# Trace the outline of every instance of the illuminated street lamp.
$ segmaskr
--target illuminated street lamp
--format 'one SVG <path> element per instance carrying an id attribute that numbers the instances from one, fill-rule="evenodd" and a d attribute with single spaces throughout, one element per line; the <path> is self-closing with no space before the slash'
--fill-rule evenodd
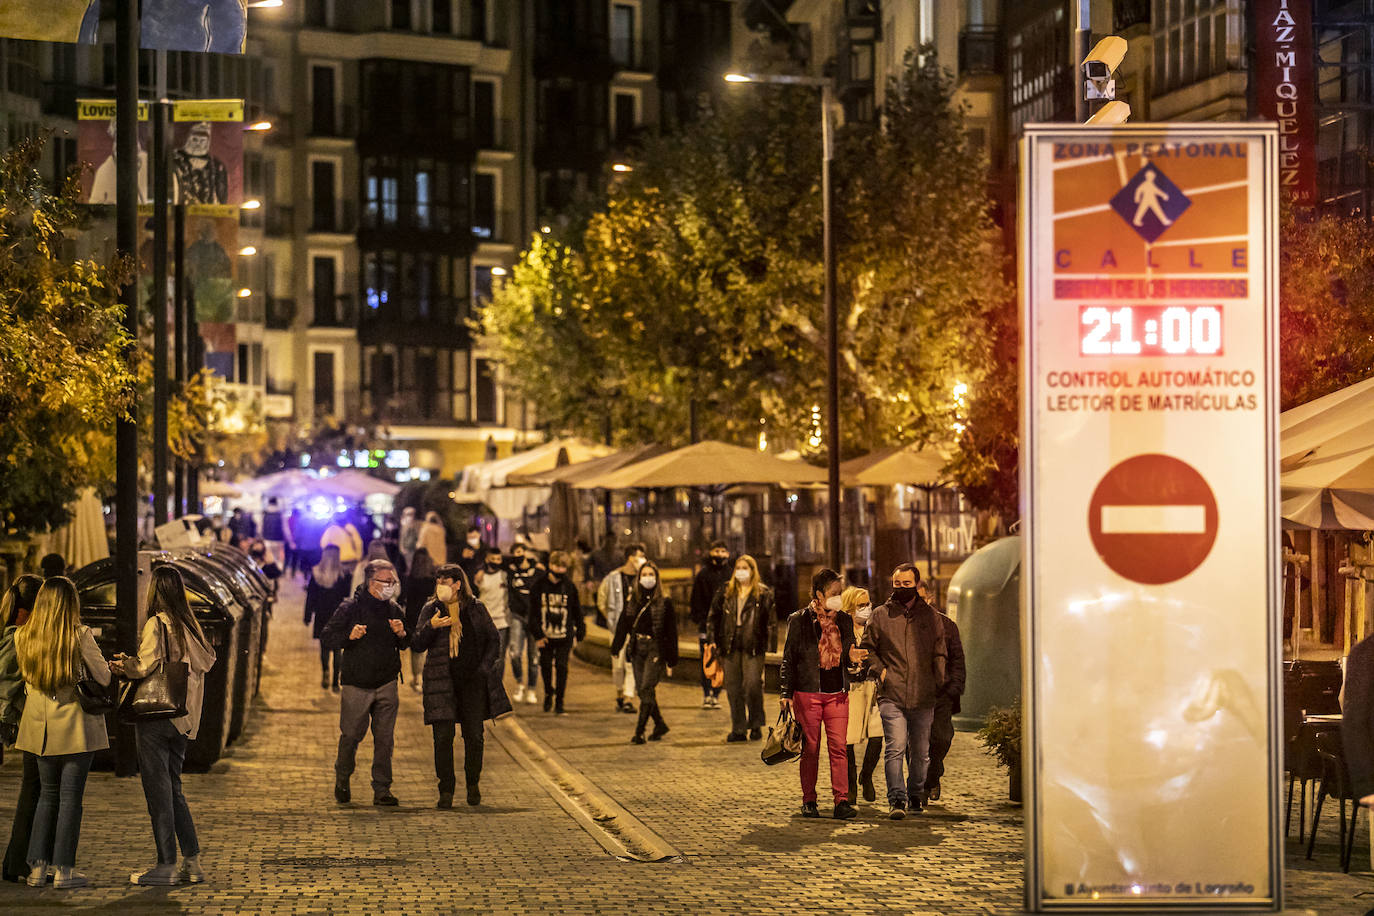
<path id="1" fill-rule="evenodd" d="M 841 509 L 840 455 L 838 322 L 835 295 L 836 282 L 835 245 L 832 228 L 833 188 L 831 177 L 831 165 L 833 158 L 833 131 L 830 114 L 834 103 L 832 84 L 829 80 L 811 77 L 768 74 L 726 73 L 723 80 L 732 83 L 757 83 L 806 86 L 821 89 L 822 160 L 821 164 L 825 321 L 827 372 L 827 409 L 828 531 L 829 553 L 832 568 L 843 574 L 843 556 L 840 519 Z"/>
<path id="2" fill-rule="evenodd" d="M 255 210 L 261 208 L 262 202 L 257 199 L 252 199 L 244 201 L 241 205 L 241 208 L 247 210 Z"/>
<path id="3" fill-rule="evenodd" d="M 238 252 L 240 256 L 252 256 L 258 254 L 258 249 L 254 246 L 248 245 L 241 248 Z"/>
<path id="4" fill-rule="evenodd" d="M 508 274 L 508 270 L 504 267 L 499 266 L 495 266 L 490 269 L 493 277 L 503 277 Z"/>
<path id="5" fill-rule="evenodd" d="M 271 130 L 273 125 L 270 121 L 265 120 L 261 120 L 246 126 L 244 130 L 249 131 L 262 132 Z"/>
<path id="6" fill-rule="evenodd" d="M 632 166 L 626 163 L 620 162 L 616 162 L 611 167 L 614 172 L 623 173 L 628 173 L 634 170 Z"/>

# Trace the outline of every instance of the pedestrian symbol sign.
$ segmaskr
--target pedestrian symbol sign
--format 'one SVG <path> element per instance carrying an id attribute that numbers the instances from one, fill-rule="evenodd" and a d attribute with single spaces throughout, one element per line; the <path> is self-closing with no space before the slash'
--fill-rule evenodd
<path id="1" fill-rule="evenodd" d="M 1131 180 L 1112 198 L 1111 205 L 1147 243 L 1153 243 L 1191 206 L 1191 200 L 1153 163 L 1139 169 Z"/>

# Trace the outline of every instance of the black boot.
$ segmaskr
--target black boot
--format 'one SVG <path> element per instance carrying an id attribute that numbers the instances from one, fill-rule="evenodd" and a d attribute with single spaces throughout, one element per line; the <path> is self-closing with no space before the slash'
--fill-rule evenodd
<path id="1" fill-rule="evenodd" d="M 656 725 L 649 736 L 649 740 L 654 741 L 658 741 L 669 732 L 669 728 L 661 713 L 657 703 L 652 704 L 651 715 Z"/>
<path id="2" fill-rule="evenodd" d="M 644 732 L 649 718 L 650 712 L 649 704 L 641 704 L 638 712 L 634 736 L 631 743 L 640 744 L 644 743 Z"/>

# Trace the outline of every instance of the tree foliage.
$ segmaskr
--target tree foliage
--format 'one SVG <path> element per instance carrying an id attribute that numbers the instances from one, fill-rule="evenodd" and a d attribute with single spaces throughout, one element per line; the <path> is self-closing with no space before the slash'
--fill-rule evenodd
<path id="1" fill-rule="evenodd" d="M 701 435 L 751 445 L 763 431 L 771 443 L 808 452 L 822 448 L 812 409 L 825 403 L 819 111 L 814 90 L 750 85 L 730 94 L 712 113 L 677 134 L 646 139 L 629 173 L 613 181 L 601 206 L 572 232 L 537 236 L 484 312 L 481 327 L 517 393 L 533 401 L 550 429 L 600 438 L 607 428 L 619 443 L 685 443 L 694 406 Z M 981 362 L 974 343 L 990 306 L 1006 298 L 1000 254 L 988 215 L 986 163 L 968 144 L 950 77 L 929 56 L 909 59 L 906 71 L 889 86 L 885 130 L 867 122 L 844 127 L 834 162 L 844 448 L 850 454 L 891 443 L 952 441 L 956 410 L 953 388 L 960 381 L 977 389 Z"/>

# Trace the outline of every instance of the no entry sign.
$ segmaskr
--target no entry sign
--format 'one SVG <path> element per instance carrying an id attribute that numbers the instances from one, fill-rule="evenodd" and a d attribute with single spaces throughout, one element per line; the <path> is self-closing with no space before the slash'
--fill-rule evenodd
<path id="1" fill-rule="evenodd" d="M 1282 891 L 1278 804 L 1278 565 L 1276 430 L 1276 130 L 1268 125 L 1135 125 L 1125 128 L 1029 127 L 1022 149 L 1023 452 L 1025 752 L 1028 808 L 1027 905 L 1033 911 L 1278 910 Z"/>

